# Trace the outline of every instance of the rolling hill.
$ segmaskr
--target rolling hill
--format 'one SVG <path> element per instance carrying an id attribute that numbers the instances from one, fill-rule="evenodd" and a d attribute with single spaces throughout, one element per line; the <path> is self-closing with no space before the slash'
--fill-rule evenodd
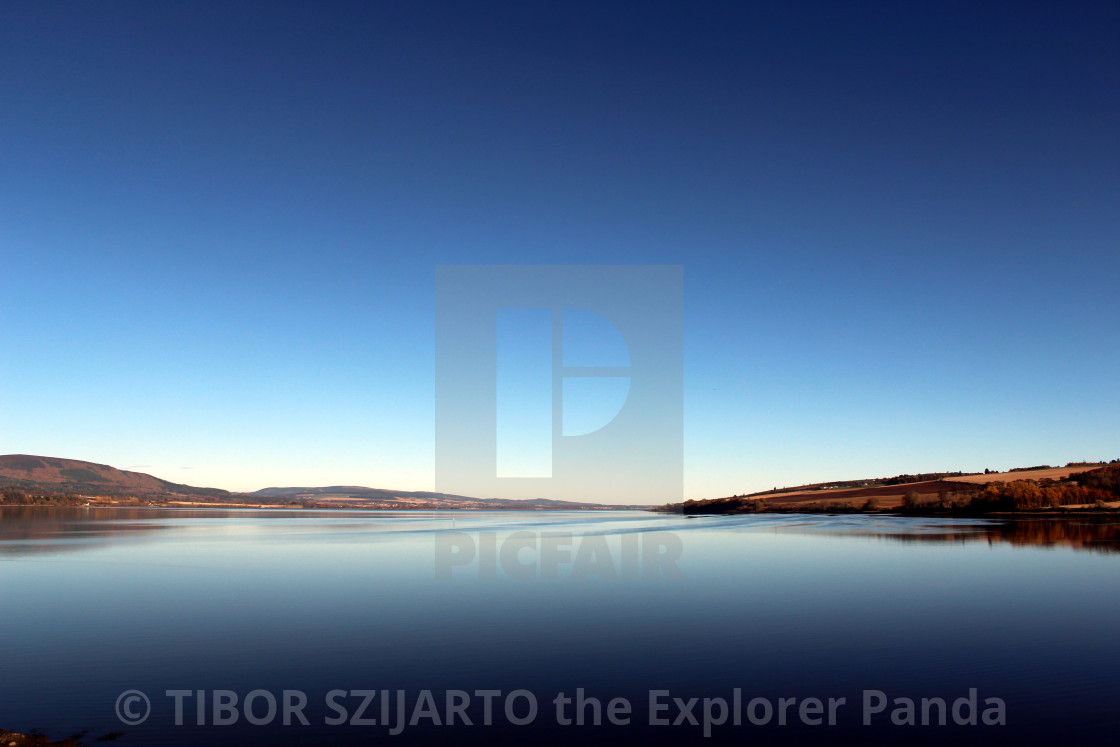
<path id="1" fill-rule="evenodd" d="M 225 490 L 195 487 L 174 483 L 143 473 L 122 470 L 106 465 L 70 459 L 18 454 L 0 456 L 0 487 L 33 493 L 147 497 L 175 495 L 205 497 L 211 499 L 231 498 L 232 494 Z"/>
<path id="2" fill-rule="evenodd" d="M 951 501 L 964 499 L 979 495 L 982 487 L 1022 481 L 1046 486 L 1059 481 L 1075 486 L 1078 482 L 1112 490 L 1120 464 L 1115 462 L 1072 463 L 1060 468 L 1045 466 L 1013 469 L 1006 472 L 989 472 L 984 474 L 942 473 L 929 473 L 812 484 L 742 495 L 664 505 L 656 510 L 703 514 L 746 513 L 764 509 L 781 511 L 842 509 L 873 505 L 875 509 L 896 509 L 903 505 L 908 495 L 921 504 L 936 505 L 947 499 Z"/>
<path id="3" fill-rule="evenodd" d="M 495 509 L 523 509 L 585 510 L 619 508 L 600 504 L 563 501 L 548 499 L 525 499 L 521 500 L 473 498 L 465 496 L 423 491 L 396 491 L 356 486 L 335 486 L 331 487 L 278 487 L 266 488 L 247 495 L 260 500 L 286 499 L 340 507 L 415 508 Z"/>
<path id="4" fill-rule="evenodd" d="M 93 496 L 105 498 L 140 498 L 166 505 L 202 504 L 253 505 L 291 505 L 318 508 L 349 508 L 454 510 L 507 509 L 534 510 L 589 510 L 618 508 L 600 504 L 539 499 L 514 500 L 476 498 L 425 491 L 397 491 L 356 486 L 308 487 L 271 487 L 251 493 L 232 493 L 221 489 L 201 488 L 170 482 L 148 474 L 118 469 L 112 466 L 71 459 L 17 454 L 0 456 L 0 490 L 40 496 Z"/>

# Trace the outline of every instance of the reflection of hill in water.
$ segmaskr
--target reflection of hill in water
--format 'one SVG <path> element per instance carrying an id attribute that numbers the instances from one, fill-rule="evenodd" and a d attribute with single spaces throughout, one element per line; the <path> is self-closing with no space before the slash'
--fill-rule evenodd
<path id="1" fill-rule="evenodd" d="M 27 555 L 43 553 L 85 550 L 112 544 L 123 538 L 134 539 L 139 535 L 166 529 L 166 525 L 151 521 L 157 517 L 149 510 L 134 508 L 88 508 L 23 506 L 0 508 L 0 555 Z"/>
<path id="2" fill-rule="evenodd" d="M 986 542 L 991 545 L 1005 543 L 1017 546 L 1064 547 L 1076 550 L 1106 553 L 1120 552 L 1120 520 L 1109 517 L 1056 518 L 1040 517 L 1036 518 L 1018 518 L 981 523 L 942 526 L 936 523 L 927 523 L 922 527 L 913 527 L 916 531 L 902 532 L 886 530 L 881 526 L 864 531 L 857 527 L 850 526 L 839 532 L 830 532 L 826 526 L 821 528 L 825 533 L 849 536 L 872 536 L 905 543 L 959 543 Z"/>
<path id="3" fill-rule="evenodd" d="M 360 537 L 363 542 L 407 532 L 432 530 L 423 522 L 424 512 L 370 512 L 339 510 L 204 508 L 176 509 L 167 508 L 4 506 L 0 508 L 0 557 L 92 550 L 118 544 L 186 537 L 214 539 L 217 535 L 232 540 L 240 535 L 259 537 L 264 530 L 273 534 L 330 535 L 341 541 Z"/>
<path id="4" fill-rule="evenodd" d="M 415 512 L 379 512 L 358 518 L 345 511 L 114 508 L 36 507 L 0 507 L 0 556 L 26 555 L 80 551 L 161 537 L 218 520 L 219 525 L 229 520 L 283 532 L 287 523 L 295 521 L 290 530 L 302 533 L 334 533 L 343 536 L 349 529 L 363 530 L 362 541 L 371 541 L 375 535 L 394 536 L 407 531 L 429 531 L 433 528 L 423 521 L 417 522 Z M 1019 547 L 1037 546 L 1106 553 L 1120 553 L 1120 517 L 1101 516 L 1065 517 L 1029 517 L 1000 519 L 930 518 L 884 515 L 757 515 L 712 517 L 714 524 L 729 529 L 769 529 L 843 537 L 878 538 L 901 543 L 1005 543 Z M 549 513 L 536 511 L 529 527 Z M 677 529 L 711 527 L 707 523 L 690 528 L 686 522 Z M 606 532 L 619 531 L 616 525 L 606 524 Z M 409 515 L 404 524 L 392 518 Z M 595 512 L 588 512 L 593 525 L 597 519 Z"/>

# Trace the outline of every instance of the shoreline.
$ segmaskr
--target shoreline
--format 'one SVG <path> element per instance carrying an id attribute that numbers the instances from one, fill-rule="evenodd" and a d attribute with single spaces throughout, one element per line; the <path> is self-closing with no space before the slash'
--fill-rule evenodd
<path id="1" fill-rule="evenodd" d="M 7 747 L 85 747 L 82 743 L 76 740 L 86 738 L 89 732 L 85 731 L 64 738 L 58 741 L 52 741 L 45 735 L 34 731 L 27 733 L 13 732 L 0 728 L 0 745 Z M 117 733 L 105 735 L 96 740 L 106 742 L 114 740 L 122 734 Z"/>
<path id="2" fill-rule="evenodd" d="M 984 511 L 961 509 L 917 509 L 913 510 L 879 509 L 866 510 L 858 507 L 849 509 L 835 507 L 794 506 L 790 507 L 771 507 L 759 510 L 744 509 L 688 511 L 680 510 L 650 509 L 653 513 L 676 514 L 690 517 L 705 516 L 787 515 L 798 514 L 825 516 L 849 516 L 853 515 L 940 518 L 1008 518 L 1037 517 L 1057 518 L 1094 516 L 1120 518 L 1120 507 L 1104 508 L 1092 507 L 1080 508 L 1062 507 L 1049 509 L 1007 510 Z"/>

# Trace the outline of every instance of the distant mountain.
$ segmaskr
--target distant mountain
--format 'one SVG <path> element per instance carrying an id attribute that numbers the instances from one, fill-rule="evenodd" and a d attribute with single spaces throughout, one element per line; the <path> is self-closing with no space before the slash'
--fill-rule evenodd
<path id="1" fill-rule="evenodd" d="M 285 499 L 337 507 L 390 508 L 468 509 L 557 509 L 582 510 L 619 508 L 601 504 L 574 502 L 546 499 L 526 499 L 522 500 L 473 498 L 465 496 L 423 491 L 396 491 L 356 486 L 333 486 L 329 487 L 272 487 L 263 489 L 246 495 L 263 500 Z"/>
<path id="2" fill-rule="evenodd" d="M 200 488 L 174 483 L 143 473 L 122 470 L 106 465 L 77 460 L 19 454 L 0 456 L 0 487 L 35 493 L 55 494 L 59 493 L 104 496 L 127 496 L 146 497 L 176 495 L 204 497 L 213 500 L 233 497 L 227 490 Z"/>
<path id="3" fill-rule="evenodd" d="M 143 473 L 122 470 L 106 465 L 77 460 L 28 455 L 2 455 L 0 459 L 0 488 L 28 494 L 52 496 L 93 496 L 115 498 L 142 498 L 154 501 L 159 505 L 196 502 L 237 505 L 299 505 L 318 508 L 457 509 L 585 510 L 618 508 L 608 505 L 540 499 L 514 500 L 477 498 L 424 491 L 397 491 L 356 486 L 309 487 L 273 487 L 250 493 L 234 493 L 214 488 L 200 488 L 174 483 Z"/>

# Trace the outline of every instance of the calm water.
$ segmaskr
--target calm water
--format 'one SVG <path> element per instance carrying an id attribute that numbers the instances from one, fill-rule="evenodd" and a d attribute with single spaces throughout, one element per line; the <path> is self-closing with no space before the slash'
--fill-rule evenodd
<path id="1" fill-rule="evenodd" d="M 917 744 L 1065 741 L 1114 744 L 1120 725 L 1120 524 L 1088 521 L 997 522 L 879 517 L 762 516 L 685 518 L 636 512 L 474 513 L 0 508 L 0 727 L 61 737 L 88 729 L 86 741 L 117 731 L 119 745 L 231 744 L 341 744 L 516 741 Z M 602 726 L 558 726 L 554 697 L 574 697 L 578 688 L 603 702 Z M 975 687 L 977 722 L 989 697 L 1004 701 L 1006 726 L 954 726 L 951 708 Z M 134 688 L 149 697 L 150 716 L 140 725 L 126 726 L 115 715 L 120 694 Z M 803 725 L 797 707 L 807 698 L 840 699 L 835 725 Z M 535 696 L 538 711 L 530 724 L 515 726 L 505 717 L 506 695 L 520 688 Z M 727 724 L 711 726 L 711 738 L 681 715 L 672 698 L 699 699 L 692 712 L 702 723 L 706 697 L 712 722 L 727 702 Z M 380 723 L 328 726 L 326 721 L 355 718 L 366 690 L 390 690 L 389 727 L 382 724 L 380 692 L 360 717 Z M 230 690 L 238 695 L 237 724 L 215 726 L 214 690 Z M 285 689 L 306 694 L 305 725 L 281 723 Z M 462 690 L 473 725 L 446 725 L 448 691 Z M 920 725 L 922 697 L 945 699 L 948 725 Z M 914 698 L 919 726 L 891 725 L 892 700 Z M 648 726 L 650 690 L 670 691 L 661 697 L 670 725 Z M 630 724 L 611 726 L 605 710 L 614 697 L 631 703 Z M 864 690 L 885 693 L 887 706 L 864 727 Z M 759 697 L 776 708 L 768 724 L 750 722 L 747 704 Z M 277 700 L 277 714 L 265 725 L 250 724 L 241 703 L 255 689 L 253 718 L 268 722 L 268 696 Z M 527 719 L 529 698 L 524 693 L 511 700 L 514 718 Z M 484 726 L 484 690 L 495 690 L 491 726 Z M 782 726 L 775 712 L 781 698 L 797 698 Z M 405 729 L 391 737 L 399 702 L 405 706 Z M 732 725 L 735 687 L 740 691 L 740 726 Z M 142 702 L 122 702 L 126 715 L 143 713 Z M 204 691 L 204 725 L 198 725 L 198 690 Z M 765 722 L 765 702 L 755 701 L 754 716 Z M 184 722 L 175 726 L 176 689 Z"/>

